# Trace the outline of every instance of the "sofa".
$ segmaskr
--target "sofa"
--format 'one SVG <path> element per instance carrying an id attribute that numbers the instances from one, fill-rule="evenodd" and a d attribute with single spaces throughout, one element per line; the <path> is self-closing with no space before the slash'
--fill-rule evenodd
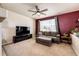
<path id="1" fill-rule="evenodd" d="M 60 43 L 60 34 L 59 34 L 56 32 L 39 32 L 41 33 L 36 36 L 39 37 L 49 37 L 47 38 L 51 37 L 52 39 L 52 43 Z"/>

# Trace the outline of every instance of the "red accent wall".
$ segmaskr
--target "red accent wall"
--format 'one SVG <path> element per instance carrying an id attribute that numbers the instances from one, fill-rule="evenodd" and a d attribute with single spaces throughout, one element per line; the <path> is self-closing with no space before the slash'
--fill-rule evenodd
<path id="1" fill-rule="evenodd" d="M 38 34 L 40 25 L 39 24 L 39 20 L 36 20 L 35 24 L 36 22 L 36 34 Z"/>
<path id="2" fill-rule="evenodd" d="M 60 29 L 61 34 L 65 33 L 69 31 L 77 25 L 76 22 L 79 18 L 79 11 L 75 11 L 77 12 L 73 12 L 60 15 L 58 17 Z"/>
<path id="3" fill-rule="evenodd" d="M 61 33 L 62 34 L 67 32 L 73 28 L 75 28 L 76 24 L 77 26 L 76 22 L 79 18 L 79 11 L 75 11 L 75 12 L 66 13 L 61 15 L 56 15 L 58 18 L 60 31 Z M 53 18 L 55 16 L 52 16 L 48 17 L 36 20 L 36 34 L 39 30 L 39 20 L 50 19 L 48 18 Z"/>

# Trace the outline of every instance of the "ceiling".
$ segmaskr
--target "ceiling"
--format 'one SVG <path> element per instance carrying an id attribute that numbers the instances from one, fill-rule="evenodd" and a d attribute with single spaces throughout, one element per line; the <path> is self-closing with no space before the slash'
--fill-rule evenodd
<path id="1" fill-rule="evenodd" d="M 32 18 L 37 19 L 46 17 L 50 16 L 59 15 L 65 13 L 76 11 L 78 11 L 79 9 L 79 3 L 2 3 L 1 5 L 2 7 L 7 9 L 18 13 Z M 41 15 L 43 14 L 37 15 L 32 16 L 33 12 L 31 12 L 27 11 L 30 9 L 31 10 L 36 10 L 35 7 L 35 5 L 38 5 L 39 9 L 42 9 L 40 10 L 48 8 L 47 9 L 49 10 L 43 13 L 47 14 L 45 15 Z"/>

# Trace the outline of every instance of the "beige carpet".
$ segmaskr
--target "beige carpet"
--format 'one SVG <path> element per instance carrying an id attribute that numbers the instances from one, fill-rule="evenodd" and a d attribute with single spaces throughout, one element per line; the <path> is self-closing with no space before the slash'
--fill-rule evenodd
<path id="1" fill-rule="evenodd" d="M 34 39 L 30 39 L 28 40 L 22 41 L 18 43 L 5 46 L 5 49 L 8 55 L 11 56 L 75 56 L 76 55 L 73 50 L 71 46 L 67 44 L 62 43 L 60 44 L 52 44 L 52 46 L 50 47 L 46 46 L 36 43 Z"/>

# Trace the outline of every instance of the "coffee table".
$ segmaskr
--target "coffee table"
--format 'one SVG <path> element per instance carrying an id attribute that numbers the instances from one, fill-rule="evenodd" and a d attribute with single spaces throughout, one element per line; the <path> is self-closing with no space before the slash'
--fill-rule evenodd
<path id="1" fill-rule="evenodd" d="M 36 42 L 47 46 L 51 46 L 52 44 L 52 38 L 50 37 L 43 36 L 39 37 L 36 37 Z"/>

